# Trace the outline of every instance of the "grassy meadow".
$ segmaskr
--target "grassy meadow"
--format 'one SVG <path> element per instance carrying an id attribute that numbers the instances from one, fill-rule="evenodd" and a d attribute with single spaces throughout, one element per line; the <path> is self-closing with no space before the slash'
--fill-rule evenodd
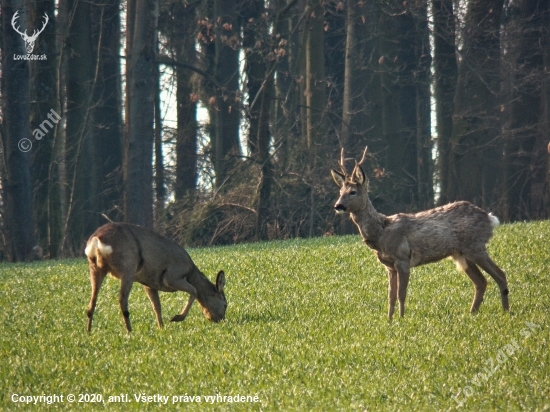
<path id="1" fill-rule="evenodd" d="M 103 410 L 170 410 L 177 408 L 221 410 L 308 411 L 359 410 L 377 411 L 504 410 L 550 411 L 550 221 L 504 225 L 498 228 L 489 246 L 490 254 L 508 276 L 511 312 L 503 313 L 497 286 L 491 278 L 479 314 L 468 314 L 474 291 L 470 280 L 449 260 L 413 269 L 409 285 L 405 317 L 387 321 L 387 278 L 384 270 L 358 235 L 272 242 L 225 247 L 188 250 L 197 265 L 211 280 L 220 268 L 226 271 L 227 320 L 219 324 L 209 324 L 196 304 L 184 323 L 169 323 L 167 319 L 181 311 L 188 297 L 182 293 L 160 293 L 166 327 L 158 330 L 150 302 L 140 284 L 135 284 L 129 300 L 133 334 L 127 335 L 118 306 L 119 282 L 108 277 L 100 293 L 91 334 L 86 333 L 85 309 L 91 296 L 86 259 L 0 265 L 0 410 Z"/>

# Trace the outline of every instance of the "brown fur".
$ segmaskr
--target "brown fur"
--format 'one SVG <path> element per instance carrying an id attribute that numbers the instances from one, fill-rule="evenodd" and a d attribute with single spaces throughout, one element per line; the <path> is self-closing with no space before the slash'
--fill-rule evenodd
<path id="1" fill-rule="evenodd" d="M 360 164 L 356 164 L 354 171 L 351 175 L 332 170 L 333 179 L 341 187 L 340 196 L 334 207 L 337 212 L 349 214 L 359 230 L 364 242 L 375 251 L 378 259 L 387 268 L 389 285 L 388 297 L 389 303 L 388 316 L 391 321 L 397 297 L 399 299 L 400 315 L 404 316 L 404 306 L 411 267 L 437 261 L 447 257 L 453 258 L 459 268 L 465 271 L 474 284 L 475 294 L 471 308 L 471 312 L 478 310 L 486 289 L 487 283 L 478 266 L 488 273 L 499 286 L 503 308 L 508 311 L 508 290 L 506 277 L 503 271 L 492 261 L 487 252 L 486 245 L 492 235 L 493 227 L 498 225 L 498 219 L 467 201 L 461 201 L 414 214 L 399 214 L 388 216 L 378 213 L 374 208 L 368 196 L 368 181 Z"/>
<path id="2" fill-rule="evenodd" d="M 170 292 L 183 291 L 189 293 L 189 300 L 182 313 L 173 317 L 170 321 L 183 321 L 195 299 L 199 302 L 204 314 L 208 319 L 216 322 L 224 319 L 227 303 L 224 293 L 225 277 L 223 270 L 218 273 L 216 284 L 212 284 L 195 265 L 186 251 L 174 242 L 151 231 L 138 226 L 120 223 L 109 223 L 98 228 L 88 240 L 85 252 L 88 257 L 92 290 L 90 303 L 87 311 L 88 321 L 87 331 L 91 330 L 92 320 L 99 290 L 107 273 L 121 281 L 119 300 L 126 327 L 129 333 L 131 329 L 128 308 L 128 298 L 133 282 L 138 282 L 142 284 L 153 306 L 159 327 L 163 326 L 160 301 L 158 291 Z"/>

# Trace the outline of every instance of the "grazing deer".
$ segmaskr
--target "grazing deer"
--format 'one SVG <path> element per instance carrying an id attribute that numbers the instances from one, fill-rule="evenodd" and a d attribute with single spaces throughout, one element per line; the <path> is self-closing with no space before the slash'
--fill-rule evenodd
<path id="1" fill-rule="evenodd" d="M 85 253 L 88 258 L 92 291 L 87 313 L 88 320 L 87 331 L 91 330 L 93 316 L 99 290 L 107 273 L 121 281 L 119 301 L 127 331 L 131 333 L 131 327 L 128 308 L 128 297 L 134 281 L 142 283 L 154 309 L 159 327 L 163 326 L 160 301 L 158 291 L 171 292 L 181 291 L 189 293 L 190 297 L 182 313 L 173 317 L 170 321 L 179 322 L 185 319 L 195 299 L 198 301 L 206 318 L 212 321 L 217 322 L 224 319 L 227 303 L 224 293 L 225 277 L 223 270 L 218 273 L 215 285 L 197 268 L 186 251 L 176 243 L 149 230 L 135 225 L 120 223 L 108 223 L 98 228 L 88 240 Z"/>
<path id="2" fill-rule="evenodd" d="M 492 260 L 487 253 L 486 245 L 492 235 L 493 229 L 500 224 L 496 217 L 466 201 L 459 201 L 429 210 L 413 214 L 402 213 L 390 216 L 385 216 L 375 210 L 368 196 L 368 180 L 362 168 L 367 152 L 367 147 L 360 162 L 356 164 L 351 176 L 346 172 L 344 154 L 342 148 L 340 163 L 341 172 L 335 170 L 331 171 L 333 179 L 340 188 L 340 197 L 334 207 L 336 212 L 349 214 L 358 228 L 363 240 L 375 253 L 379 261 L 386 266 L 389 283 L 388 298 L 389 302 L 388 317 L 392 319 L 396 300 L 399 299 L 400 316 L 404 316 L 406 293 L 410 272 L 409 268 L 451 257 L 459 268 L 466 272 L 475 286 L 475 294 L 471 308 L 471 313 L 477 311 L 483 299 L 487 283 L 478 266 L 488 273 L 498 283 L 504 310 L 509 310 L 507 281 L 505 274 Z"/>

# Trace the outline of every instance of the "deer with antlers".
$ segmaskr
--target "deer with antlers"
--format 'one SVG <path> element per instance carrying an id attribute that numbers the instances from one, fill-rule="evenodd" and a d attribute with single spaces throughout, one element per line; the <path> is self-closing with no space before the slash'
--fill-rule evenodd
<path id="1" fill-rule="evenodd" d="M 19 17 L 18 12 L 20 11 L 16 11 L 12 18 L 11 23 L 13 28 L 17 33 L 21 35 L 26 44 L 26 49 L 29 54 L 33 51 L 36 40 L 41 33 L 42 33 L 49 21 L 49 18 L 45 12 L 44 16 L 45 20 L 40 30 L 34 30 L 33 35 L 28 37 L 26 30 L 23 32 L 20 31 L 19 27 L 16 27 L 16 21 Z"/>
<path id="2" fill-rule="evenodd" d="M 344 149 L 342 149 L 340 161 L 341 171 L 331 170 L 332 177 L 340 189 L 340 196 L 334 207 L 336 212 L 348 214 L 358 228 L 363 240 L 375 253 L 378 259 L 387 269 L 389 285 L 388 294 L 389 307 L 388 316 L 391 321 L 394 312 L 396 301 L 399 300 L 400 317 L 404 316 L 406 294 L 410 273 L 410 268 L 450 257 L 455 261 L 457 267 L 465 272 L 474 284 L 475 293 L 470 312 L 478 311 L 488 283 L 479 268 L 488 273 L 498 285 L 504 310 L 509 310 L 507 279 L 505 274 L 493 261 L 487 253 L 486 245 L 499 221 L 495 216 L 466 201 L 459 201 L 425 211 L 413 214 L 400 213 L 395 215 L 385 216 L 375 210 L 368 196 L 368 180 L 362 167 L 367 154 L 366 147 L 361 160 L 356 163 L 352 173 L 348 174 L 345 167 Z"/>

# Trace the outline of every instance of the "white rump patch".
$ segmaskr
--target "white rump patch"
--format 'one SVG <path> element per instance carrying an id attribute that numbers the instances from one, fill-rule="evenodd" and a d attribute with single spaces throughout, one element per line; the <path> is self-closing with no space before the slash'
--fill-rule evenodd
<path id="1" fill-rule="evenodd" d="M 98 239 L 98 249 L 102 256 L 105 257 L 110 255 L 113 251 L 112 246 L 104 244 Z"/>
<path id="2" fill-rule="evenodd" d="M 95 236 L 88 244 L 85 250 L 86 256 L 90 257 L 97 257 L 97 251 L 103 257 L 109 256 L 113 251 L 112 246 L 104 244 Z"/>
<path id="3" fill-rule="evenodd" d="M 491 213 L 489 213 L 489 219 L 492 227 L 495 228 L 499 226 L 500 224 L 500 222 L 498 218 Z"/>
<path id="4" fill-rule="evenodd" d="M 100 240 L 95 237 L 87 244 L 87 245 L 85 249 L 85 253 L 87 257 L 91 258 L 91 257 L 95 256 L 97 248 L 97 242 Z"/>

